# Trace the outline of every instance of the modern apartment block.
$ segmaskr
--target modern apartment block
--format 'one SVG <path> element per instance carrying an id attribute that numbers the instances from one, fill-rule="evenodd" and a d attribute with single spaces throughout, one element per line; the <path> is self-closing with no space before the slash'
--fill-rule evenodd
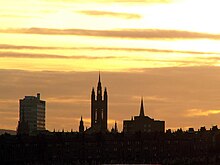
<path id="1" fill-rule="evenodd" d="M 38 93 L 37 96 L 25 96 L 25 98 L 21 99 L 20 100 L 20 108 L 19 113 L 20 111 L 19 117 L 18 130 L 18 134 L 28 133 L 29 134 L 35 134 L 41 131 L 44 131 L 45 129 L 45 108 L 46 102 L 40 99 L 40 93 Z"/>

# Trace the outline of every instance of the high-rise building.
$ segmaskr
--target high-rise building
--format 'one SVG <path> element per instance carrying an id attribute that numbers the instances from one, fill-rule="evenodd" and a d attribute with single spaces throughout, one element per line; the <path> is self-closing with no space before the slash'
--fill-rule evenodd
<path id="1" fill-rule="evenodd" d="M 18 129 L 18 133 L 22 134 L 23 130 L 24 132 L 23 128 L 28 128 L 29 130 L 29 134 L 33 134 L 32 135 L 45 130 L 45 108 L 46 102 L 42 100 L 40 100 L 40 93 L 38 93 L 37 96 L 25 96 L 25 98 L 24 99 L 20 99 L 20 109 Z M 25 124 L 27 125 L 24 125 Z M 26 131 L 27 133 L 27 130 Z"/>
<path id="2" fill-rule="evenodd" d="M 141 103 L 139 116 L 136 116 L 130 120 L 124 120 L 123 123 L 123 132 L 126 133 L 144 132 L 150 133 L 151 132 L 164 132 L 165 130 L 165 121 L 163 121 L 155 120 L 147 116 L 145 116 L 144 111 L 144 106 L 143 99 L 141 99 Z"/>
<path id="3" fill-rule="evenodd" d="M 89 132 L 87 133 L 94 132 L 103 132 L 107 131 L 108 110 L 108 101 L 107 88 L 105 87 L 104 93 L 103 95 L 102 88 L 100 74 L 99 72 L 99 77 L 97 89 L 97 94 L 95 94 L 95 92 L 94 87 L 93 87 L 91 95 L 91 127 L 85 131 Z"/>

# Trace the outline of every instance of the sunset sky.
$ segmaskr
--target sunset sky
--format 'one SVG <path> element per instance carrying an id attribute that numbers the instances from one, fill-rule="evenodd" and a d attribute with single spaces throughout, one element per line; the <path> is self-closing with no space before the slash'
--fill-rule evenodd
<path id="1" fill-rule="evenodd" d="M 98 72 L 101 71 L 102 85 L 107 87 L 109 96 L 109 129 L 117 122 L 121 131 L 123 120 L 139 114 L 140 98 L 144 96 L 145 114 L 153 118 L 166 121 L 166 129 L 188 128 L 193 127 L 197 129 L 202 126 L 209 128 L 215 125 L 220 125 L 220 25 L 219 20 L 220 12 L 219 8 L 220 4 L 219 0 L 139 0 L 133 1 L 119 0 L 10 0 L 5 1 L 1 0 L 0 6 L 0 129 L 11 129 L 15 130 L 17 126 L 19 105 L 18 100 L 26 95 L 35 95 L 40 92 L 43 100 L 47 101 L 46 118 L 46 127 L 50 130 L 72 130 L 78 130 L 80 115 L 84 118 L 85 126 L 90 127 L 90 97 L 92 86 L 96 88 L 98 79 Z"/>

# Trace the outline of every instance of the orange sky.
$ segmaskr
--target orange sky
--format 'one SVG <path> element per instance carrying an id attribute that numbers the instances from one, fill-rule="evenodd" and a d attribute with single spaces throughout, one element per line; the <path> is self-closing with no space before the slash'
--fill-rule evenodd
<path id="1" fill-rule="evenodd" d="M 42 93 L 42 98 L 47 101 L 47 128 L 51 130 L 55 129 L 77 130 L 80 115 L 85 116 L 86 126 L 89 126 L 90 110 L 90 93 L 92 86 L 97 86 L 97 74 L 100 69 L 102 73 L 103 85 L 107 86 L 109 91 L 109 129 L 113 124 L 114 120 L 118 121 L 120 129 L 123 119 L 128 119 L 133 115 L 137 115 L 139 110 L 140 97 L 144 95 L 146 114 L 154 118 L 166 121 L 166 128 L 174 129 L 180 127 L 184 128 L 193 127 L 197 128 L 204 125 L 208 127 L 219 123 L 220 107 L 220 81 L 218 77 L 220 61 L 220 49 L 219 45 L 220 35 L 220 25 L 217 17 L 220 13 L 218 0 L 163 0 L 143 0 L 132 2 L 124 0 L 111 0 L 107 2 L 103 0 L 90 1 L 70 0 L 9 0 L 0 2 L 0 73 L 1 77 L 0 88 L 1 93 L 0 100 L 0 128 L 9 129 L 16 129 L 18 117 L 18 99 L 26 95 L 35 95 L 37 91 Z"/>

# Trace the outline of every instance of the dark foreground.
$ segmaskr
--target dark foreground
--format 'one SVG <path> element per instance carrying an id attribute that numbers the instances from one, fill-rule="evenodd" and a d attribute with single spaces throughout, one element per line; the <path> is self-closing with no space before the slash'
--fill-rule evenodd
<path id="1" fill-rule="evenodd" d="M 65 132 L 41 134 L 37 136 L 14 136 L 6 134 L 0 136 L 0 164 L 106 164 L 115 163 L 120 164 L 124 163 L 161 164 L 198 164 L 202 165 L 213 164 L 220 164 L 220 133 L 219 129 L 214 131 L 200 131 L 191 133 L 187 132 L 178 131 L 174 133 L 158 133 L 144 134 L 138 133 L 130 135 L 121 133 L 100 133 L 88 135 L 87 134 L 71 133 L 63 133 Z"/>

